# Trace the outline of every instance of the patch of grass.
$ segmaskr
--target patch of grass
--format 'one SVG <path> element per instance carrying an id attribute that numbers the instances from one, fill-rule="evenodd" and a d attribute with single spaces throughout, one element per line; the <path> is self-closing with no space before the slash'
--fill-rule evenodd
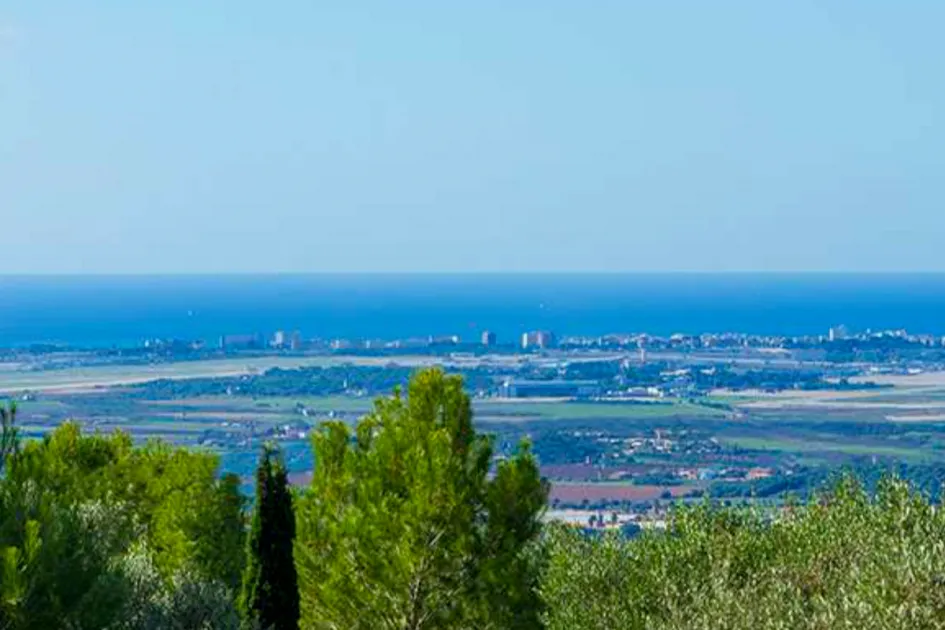
<path id="1" fill-rule="evenodd" d="M 219 423 L 187 421 L 183 422 L 167 423 L 140 421 L 135 422 L 110 424 L 100 428 L 110 432 L 115 429 L 127 431 L 130 433 L 180 433 L 185 432 L 200 433 L 209 429 L 222 429 Z"/>
<path id="2" fill-rule="evenodd" d="M 756 395 L 746 395 L 742 396 L 738 395 L 714 394 L 706 397 L 706 402 L 735 406 L 765 400 L 764 397 Z"/>
<path id="3" fill-rule="evenodd" d="M 854 398 L 856 402 L 873 403 L 887 403 L 891 404 L 900 403 L 914 403 L 919 404 L 925 402 L 940 403 L 945 402 L 945 390 L 932 388 L 918 388 L 914 389 L 892 388 L 893 389 L 883 390 Z"/>
<path id="4" fill-rule="evenodd" d="M 728 444 L 749 450 L 765 450 L 804 454 L 823 452 L 838 452 L 850 455 L 889 457 L 910 461 L 927 461 L 935 458 L 934 454 L 924 450 L 904 447 L 871 445 L 845 442 L 813 441 L 776 437 L 726 437 L 722 440 Z"/>
<path id="5" fill-rule="evenodd" d="M 271 408 L 293 410 L 296 404 L 301 403 L 308 409 L 317 413 L 326 413 L 332 411 L 344 413 L 367 413 L 372 410 L 375 397 L 324 396 L 319 397 L 296 397 L 274 398 L 260 398 L 255 401 L 255 409 L 265 409 L 268 404 Z"/>
<path id="6" fill-rule="evenodd" d="M 680 417 L 708 418 L 725 416 L 726 410 L 685 402 L 633 403 L 605 403 L 558 401 L 513 402 L 484 400 L 478 400 L 473 403 L 476 418 L 481 421 L 538 420 L 646 419 Z M 374 397 L 353 397 L 339 396 L 301 397 L 220 397 L 185 399 L 177 401 L 149 403 L 165 412 L 180 410 L 198 414 L 202 411 L 230 412 L 270 414 L 275 413 L 289 413 L 300 403 L 313 412 L 320 415 L 331 412 L 367 414 L 373 407 Z"/>
<path id="7" fill-rule="evenodd" d="M 480 419 L 488 418 L 498 420 L 520 419 L 539 420 L 643 419 L 678 417 L 720 417 L 727 414 L 725 410 L 689 403 L 664 402 L 656 403 L 637 403 L 551 402 L 501 402 L 483 401 L 473 405 Z"/>
<path id="8" fill-rule="evenodd" d="M 327 413 L 331 411 L 346 413 L 367 413 L 372 409 L 374 398 L 370 397 L 324 396 L 274 397 L 235 397 L 213 397 L 184 399 L 172 401 L 157 401 L 150 404 L 165 411 L 185 410 L 191 413 L 208 412 L 227 412 L 271 414 L 276 413 L 292 413 L 298 403 L 317 413 Z"/>

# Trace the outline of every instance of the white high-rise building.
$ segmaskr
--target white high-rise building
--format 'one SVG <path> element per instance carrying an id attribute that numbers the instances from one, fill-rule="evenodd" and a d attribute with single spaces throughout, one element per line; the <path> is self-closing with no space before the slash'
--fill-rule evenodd
<path id="1" fill-rule="evenodd" d="M 522 348 L 525 349 L 533 348 L 546 349 L 554 346 L 556 342 L 555 334 L 549 331 L 533 331 L 522 334 Z"/>

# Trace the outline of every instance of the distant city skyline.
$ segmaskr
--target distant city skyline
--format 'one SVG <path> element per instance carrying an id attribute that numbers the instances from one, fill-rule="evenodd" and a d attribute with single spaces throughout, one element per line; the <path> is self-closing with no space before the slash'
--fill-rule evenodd
<path id="1" fill-rule="evenodd" d="M 685 3 L 604 2 L 587 5 L 555 1 L 441 3 L 424 0 L 328 4 L 290 0 L 274 5 L 235 0 L 226 3 L 12 2 L 0 8 L 0 274 L 124 273 L 361 272 L 945 271 L 941 242 L 945 229 L 944 84 L 938 78 L 945 47 L 938 31 L 945 20 L 945 2 L 865 0 Z"/>

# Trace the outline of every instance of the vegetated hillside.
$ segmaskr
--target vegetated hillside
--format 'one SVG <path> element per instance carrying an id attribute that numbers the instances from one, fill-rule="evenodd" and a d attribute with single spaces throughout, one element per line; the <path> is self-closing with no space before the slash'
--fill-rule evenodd
<path id="1" fill-rule="evenodd" d="M 732 629 L 945 628 L 945 513 L 904 482 L 886 478 L 871 495 L 849 476 L 811 500 L 777 511 L 751 506 L 719 508 L 709 503 L 674 510 L 665 531 L 647 532 L 633 540 L 540 523 L 548 492 L 528 443 L 489 472 L 493 441 L 475 430 L 470 402 L 459 379 L 434 370 L 415 376 L 406 395 L 383 400 L 353 428 L 337 421 L 322 425 L 312 439 L 317 467 L 310 487 L 290 499 L 279 457 L 267 450 L 257 480 L 274 494 L 254 505 L 253 534 L 247 543 L 246 499 L 233 476 L 220 478 L 215 455 L 154 443 L 137 447 L 126 434 L 83 436 L 76 425 L 66 424 L 41 440 L 20 442 L 12 413 L 2 408 L 0 443 L 0 630 L 60 628 L 125 630 L 169 628 L 238 630 L 277 616 L 278 627 L 410 630 L 536 629 L 558 630 L 727 628 Z M 293 615 L 280 615 L 274 600 L 298 602 Z"/>
<path id="2" fill-rule="evenodd" d="M 545 567 L 540 586 L 543 601 L 547 603 L 544 620 L 547 630 L 623 628 L 632 629 L 728 628 L 732 629 L 945 628 L 945 514 L 902 481 L 886 478 L 872 498 L 849 476 L 806 504 L 793 506 L 777 517 L 750 508 L 714 509 L 708 505 L 676 511 L 665 532 L 651 532 L 630 540 L 617 536 L 589 537 L 561 526 L 547 530 L 543 545 Z"/>

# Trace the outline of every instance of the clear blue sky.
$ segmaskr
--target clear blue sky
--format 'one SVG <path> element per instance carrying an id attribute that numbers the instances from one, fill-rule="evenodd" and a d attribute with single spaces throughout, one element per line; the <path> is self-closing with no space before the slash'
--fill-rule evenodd
<path id="1" fill-rule="evenodd" d="M 83 272 L 620 270 L 945 270 L 944 2 L 940 0 L 594 1 L 357 2 L 164 0 L 160 2 L 6 0 L 0 10 L 0 273 Z"/>

